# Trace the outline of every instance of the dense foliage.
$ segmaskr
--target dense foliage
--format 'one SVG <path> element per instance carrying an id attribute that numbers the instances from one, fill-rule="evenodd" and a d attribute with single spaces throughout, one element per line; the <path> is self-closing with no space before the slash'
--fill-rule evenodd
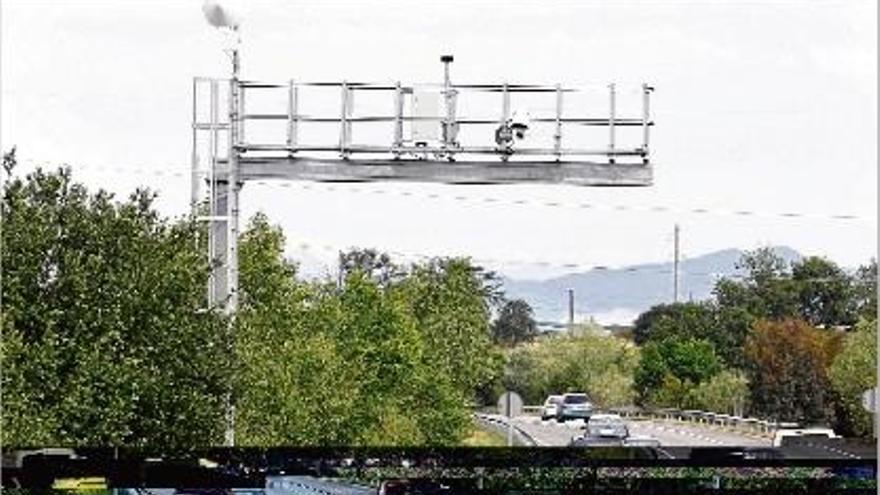
<path id="1" fill-rule="evenodd" d="M 554 336 L 516 347 L 509 352 L 504 385 L 521 394 L 526 402 L 532 404 L 541 404 L 547 395 L 578 391 L 586 392 L 598 406 L 609 407 L 630 405 L 633 401 L 633 374 L 639 359 L 638 347 L 625 340 L 603 335 L 588 329 L 571 335 Z"/>
<path id="2" fill-rule="evenodd" d="M 305 281 L 297 277 L 297 266 L 284 258 L 285 236 L 262 215 L 254 216 L 240 239 L 241 308 L 233 322 L 205 302 L 209 270 L 203 229 L 194 219 L 167 220 L 155 213 L 150 192 L 138 191 L 122 202 L 102 191 L 90 193 L 63 170 L 12 178 L 3 189 L 2 269 L 3 444 L 198 446 L 219 444 L 223 440 L 225 401 L 229 395 L 236 405 L 236 436 L 242 445 L 455 445 L 469 433 L 471 405 L 493 404 L 503 389 L 517 390 L 530 405 L 551 394 L 584 390 L 600 408 L 630 405 L 693 408 L 803 422 L 825 422 L 848 434 L 870 435 L 872 418 L 861 409 L 861 393 L 876 385 L 876 261 L 851 274 L 826 259 L 809 257 L 788 266 L 768 249 L 748 253 L 741 262 L 742 278 L 719 280 L 712 301 L 655 306 L 638 317 L 630 340 L 606 335 L 588 324 L 554 336 L 538 336 L 530 306 L 523 300 L 504 301 L 498 277 L 463 259 L 436 259 L 410 266 L 397 265 L 388 255 L 369 250 L 340 253 L 337 280 Z M 15 156 L 7 155 L 2 166 L 14 172 Z"/>
<path id="3" fill-rule="evenodd" d="M 203 309 L 208 265 L 197 243 L 196 226 L 190 222 L 167 223 L 152 210 L 152 195 L 140 190 L 121 203 L 102 191 L 94 194 L 72 181 L 69 170 L 53 173 L 35 172 L 25 179 L 13 178 L 4 189 L 2 242 L 3 350 L 3 443 L 21 445 L 200 445 L 220 442 L 223 424 L 222 403 L 231 376 L 226 325 L 218 314 Z"/>
<path id="4" fill-rule="evenodd" d="M 829 371 L 830 380 L 838 398 L 838 407 L 836 411 L 840 433 L 849 435 L 870 436 L 872 432 L 872 415 L 864 409 L 862 402 L 862 394 L 876 385 L 877 359 L 877 320 L 861 320 L 855 331 L 846 336 L 841 350 L 834 360 Z"/>
<path id="5" fill-rule="evenodd" d="M 458 443 L 471 429 L 469 403 L 501 374 L 502 358 L 491 343 L 490 316 L 501 295 L 496 277 L 461 259 L 436 260 L 409 267 L 395 266 L 386 255 L 369 252 L 342 253 L 339 281 L 306 282 L 296 278 L 297 267 L 283 258 L 283 234 L 259 214 L 240 238 L 241 306 L 232 328 L 217 309 L 204 307 L 209 267 L 204 255 L 205 237 L 194 220 L 162 220 L 151 206 L 152 195 L 141 191 L 121 203 L 102 191 L 91 195 L 64 170 L 54 173 L 37 172 L 8 182 L 3 197 L 3 439 L 4 444 L 199 446 L 220 444 L 223 440 L 225 400 L 230 392 L 236 407 L 236 437 L 239 445 L 438 445 Z"/>
<path id="6" fill-rule="evenodd" d="M 874 375 L 866 370 L 876 365 L 876 353 L 865 328 L 876 325 L 876 260 L 851 274 L 825 258 L 807 257 L 788 265 L 770 249 L 758 249 L 743 256 L 738 266 L 741 277 L 720 279 L 716 285 L 713 301 L 659 305 L 640 315 L 634 326 L 633 339 L 643 347 L 642 358 L 635 381 L 640 401 L 645 404 L 686 407 L 735 410 L 786 421 L 829 424 L 847 432 L 870 433 L 855 403 L 861 393 L 875 384 Z M 669 349 L 673 342 L 695 339 L 710 344 L 721 361 L 702 360 L 703 384 L 671 372 L 667 360 L 681 360 L 693 353 L 683 348 Z M 850 333 L 859 318 L 865 319 L 854 333 Z"/>
<path id="7" fill-rule="evenodd" d="M 670 337 L 659 342 L 652 342 L 642 347 L 642 357 L 635 375 L 635 386 L 641 402 L 645 404 L 652 404 L 685 407 L 689 406 L 687 396 L 692 388 L 714 377 L 721 369 L 721 363 L 711 343 L 702 339 Z"/>
<path id="8" fill-rule="evenodd" d="M 809 423 L 821 422 L 829 416 L 829 382 L 826 370 L 840 335 L 824 332 L 810 326 L 802 320 L 788 319 L 779 321 L 761 321 L 750 334 L 745 350 L 751 364 L 753 412 L 759 416 L 781 420 L 791 420 Z"/>

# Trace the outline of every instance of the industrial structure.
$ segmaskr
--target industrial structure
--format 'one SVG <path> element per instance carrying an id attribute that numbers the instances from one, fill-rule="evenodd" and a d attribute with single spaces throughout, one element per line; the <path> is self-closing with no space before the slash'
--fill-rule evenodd
<path id="1" fill-rule="evenodd" d="M 238 48 L 230 50 L 233 70 L 231 79 L 194 78 L 193 86 L 192 133 L 192 206 L 199 218 L 209 223 L 208 255 L 213 268 L 208 291 L 208 304 L 234 317 L 238 306 L 239 194 L 248 180 L 301 180 L 335 182 L 408 181 L 460 184 L 554 183 L 588 186 L 649 186 L 653 180 L 649 153 L 650 97 L 653 88 L 644 83 L 628 93 L 640 101 L 636 115 L 618 115 L 618 101 L 622 94 L 614 83 L 600 88 L 528 84 L 454 84 L 450 76 L 452 56 L 443 56 L 444 76 L 442 83 L 426 84 L 288 81 L 275 83 L 240 80 Z M 600 102 L 588 107 L 578 96 L 601 96 Z M 231 427 L 226 443 L 233 442 Z"/>

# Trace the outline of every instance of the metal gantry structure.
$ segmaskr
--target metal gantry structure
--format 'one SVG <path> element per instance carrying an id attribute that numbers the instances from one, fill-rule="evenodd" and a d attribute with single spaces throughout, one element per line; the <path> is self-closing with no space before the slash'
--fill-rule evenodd
<path id="1" fill-rule="evenodd" d="M 600 87 L 605 104 L 580 109 L 567 100 L 586 91 L 596 95 L 596 87 L 526 84 L 453 84 L 450 74 L 451 56 L 443 56 L 444 72 L 443 83 L 427 84 L 286 81 L 279 84 L 240 80 L 238 49 L 232 51 L 233 74 L 229 79 L 195 78 L 193 84 L 191 201 L 194 212 L 208 224 L 208 255 L 212 268 L 208 291 L 208 306 L 221 309 L 233 319 L 238 307 L 239 194 L 246 181 L 267 179 L 336 182 L 405 181 L 454 184 L 506 184 L 539 183 L 590 186 L 647 186 L 652 184 L 652 165 L 649 154 L 650 98 L 653 88 L 643 83 L 637 88 L 641 105 L 637 115 L 618 115 L 620 92 L 615 84 Z M 378 110 L 356 112 L 355 97 L 379 102 Z M 309 111 L 308 91 L 323 92 L 313 98 L 324 104 L 324 110 Z M 234 444 L 234 409 L 231 405 L 226 444 Z M 635 131 L 635 142 L 627 146 L 622 142 L 621 133 Z M 463 99 L 473 96 L 476 103 L 465 112 Z M 366 128 L 360 141 L 355 140 L 355 126 Z M 524 99 L 537 113 L 521 112 Z M 547 140 L 531 139 L 543 131 Z M 268 124 L 272 129 L 261 133 L 259 127 Z M 272 92 L 275 100 L 260 96 Z M 599 131 L 590 136 L 578 131 Z"/>

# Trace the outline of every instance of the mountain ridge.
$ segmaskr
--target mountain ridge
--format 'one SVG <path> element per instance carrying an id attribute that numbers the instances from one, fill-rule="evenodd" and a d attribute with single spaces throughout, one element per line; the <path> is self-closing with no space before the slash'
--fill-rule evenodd
<path id="1" fill-rule="evenodd" d="M 673 302 L 673 262 L 660 263 L 646 263 L 613 269 L 601 268 L 579 273 L 573 273 L 542 280 L 502 277 L 507 297 L 524 299 L 532 306 L 538 321 L 555 322 L 566 321 L 568 317 L 567 296 L 568 289 L 574 289 L 576 321 L 591 317 L 604 324 L 627 324 L 640 313 L 656 304 Z M 718 278 L 738 275 L 736 264 L 746 251 L 736 248 L 729 248 L 682 260 L 679 269 L 679 301 L 708 299 Z M 787 263 L 799 260 L 803 257 L 798 251 L 786 246 L 772 246 L 771 249 Z"/>

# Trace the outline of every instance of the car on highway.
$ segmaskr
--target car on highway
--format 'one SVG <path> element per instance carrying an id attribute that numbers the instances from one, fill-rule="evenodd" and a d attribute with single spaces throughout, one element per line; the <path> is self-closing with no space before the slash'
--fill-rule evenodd
<path id="1" fill-rule="evenodd" d="M 595 414 L 590 417 L 586 427 L 588 435 L 592 437 L 624 439 L 629 436 L 629 430 L 625 421 L 618 414 Z"/>
<path id="2" fill-rule="evenodd" d="M 801 441 L 805 441 L 811 439 L 829 439 L 840 438 L 831 428 L 812 428 L 780 429 L 775 432 L 772 443 L 772 447 L 780 447 L 784 446 L 792 440 L 796 442 Z"/>
<path id="3" fill-rule="evenodd" d="M 588 420 L 592 414 L 593 410 L 593 406 L 588 396 L 584 393 L 565 393 L 557 409 L 556 418 L 558 422 L 564 422 L 571 419 L 579 419 Z"/>
<path id="4" fill-rule="evenodd" d="M 541 418 L 544 422 L 549 419 L 554 418 L 557 416 L 559 405 L 562 401 L 563 397 L 562 395 L 550 395 L 545 401 L 541 409 Z"/>

